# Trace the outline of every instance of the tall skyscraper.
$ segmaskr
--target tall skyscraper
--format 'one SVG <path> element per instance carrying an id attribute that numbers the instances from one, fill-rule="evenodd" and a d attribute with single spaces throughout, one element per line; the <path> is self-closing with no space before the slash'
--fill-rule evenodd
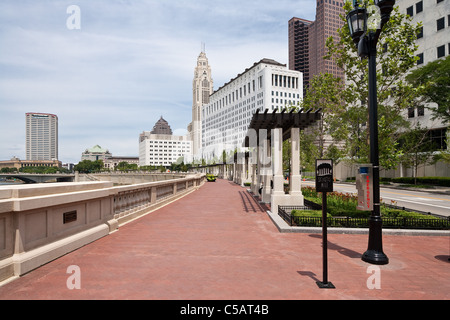
<path id="1" fill-rule="evenodd" d="M 55 114 L 35 113 L 26 113 L 26 160 L 58 160 L 58 118 Z"/>
<path id="2" fill-rule="evenodd" d="M 194 157 L 199 154 L 202 147 L 202 113 L 201 115 L 202 106 L 209 103 L 210 96 L 213 92 L 213 81 L 211 71 L 204 47 L 197 60 L 197 64 L 194 72 L 193 89 L 192 121 L 189 125 L 188 130 L 188 135 L 192 142 L 192 149 Z"/>
<path id="3" fill-rule="evenodd" d="M 310 69 L 309 62 L 309 26 L 314 22 L 307 20 L 303 19 L 294 17 L 289 22 L 289 66 L 290 70 L 294 70 L 299 71 L 303 73 L 303 78 L 304 90 L 309 84 Z"/>
<path id="4" fill-rule="evenodd" d="M 293 17 L 289 22 L 289 69 L 304 72 L 304 84 L 306 88 L 313 77 L 322 73 L 330 73 L 337 77 L 344 78 L 344 72 L 332 61 L 322 59 L 327 52 L 326 45 L 326 40 L 332 35 L 335 41 L 339 40 L 337 29 L 342 27 L 343 23 L 340 18 L 339 15 L 344 13 L 343 6 L 345 0 L 317 0 L 316 5 L 316 17 L 315 22 Z"/>

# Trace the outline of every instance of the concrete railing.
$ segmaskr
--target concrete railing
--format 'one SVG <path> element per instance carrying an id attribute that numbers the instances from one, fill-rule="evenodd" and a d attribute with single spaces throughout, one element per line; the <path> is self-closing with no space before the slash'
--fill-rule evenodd
<path id="1" fill-rule="evenodd" d="M 112 182 L 116 184 L 125 185 L 144 183 L 184 178 L 190 174 L 182 173 L 159 173 L 137 172 L 127 172 L 115 171 L 113 172 L 106 172 L 100 173 L 84 174 L 76 172 L 75 175 L 75 182 L 94 181 L 108 181 Z"/>
<path id="2" fill-rule="evenodd" d="M 12 277 L 21 275 L 65 254 L 118 230 L 121 225 L 146 214 L 199 188 L 205 181 L 204 175 L 192 175 L 183 178 L 132 185 L 120 186 L 114 186 L 112 182 L 88 182 L 0 186 L 0 282 Z"/>

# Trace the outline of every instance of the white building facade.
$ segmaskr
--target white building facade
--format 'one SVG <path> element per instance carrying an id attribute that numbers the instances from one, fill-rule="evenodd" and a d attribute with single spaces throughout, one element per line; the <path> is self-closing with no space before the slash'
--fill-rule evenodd
<path id="1" fill-rule="evenodd" d="M 416 66 L 421 67 L 430 62 L 444 58 L 450 54 L 450 0 L 397 0 L 397 4 L 401 13 L 410 15 L 414 24 L 421 22 L 423 24 L 421 32 L 418 36 L 416 42 L 418 46 L 416 54 L 419 59 Z M 436 143 L 440 144 L 442 148 L 445 148 L 445 139 L 448 134 L 448 128 L 438 119 L 433 120 L 431 112 L 428 108 L 432 105 L 427 105 L 417 108 L 410 108 L 406 116 L 412 125 L 419 123 L 421 126 L 431 130 L 431 134 Z"/>
<path id="2" fill-rule="evenodd" d="M 258 109 L 261 113 L 267 110 L 272 113 L 277 110 L 281 112 L 284 107 L 298 106 L 303 98 L 303 80 L 301 72 L 288 69 L 286 65 L 269 59 L 262 59 L 213 93 L 208 104 L 204 105 L 202 109 L 202 145 L 201 158 L 206 159 L 221 159 L 223 151 L 228 153 L 241 148 L 253 115 Z"/>
<path id="3" fill-rule="evenodd" d="M 162 166 L 167 167 L 174 163 L 181 161 L 188 162 L 192 159 L 192 141 L 185 136 L 165 135 L 153 134 L 150 132 L 144 132 L 140 135 L 139 152 L 139 166 Z"/>

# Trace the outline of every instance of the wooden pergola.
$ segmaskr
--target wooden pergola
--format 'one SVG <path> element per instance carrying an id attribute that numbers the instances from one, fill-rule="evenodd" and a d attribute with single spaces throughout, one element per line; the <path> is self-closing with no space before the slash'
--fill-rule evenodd
<path id="1" fill-rule="evenodd" d="M 321 110 L 315 111 L 309 110 L 305 112 L 302 108 L 299 112 L 294 110 L 288 112 L 284 109 L 280 112 L 275 111 L 271 113 L 267 110 L 263 113 L 256 112 L 253 116 L 248 129 L 247 135 L 243 143 L 243 147 L 249 148 L 249 155 L 245 162 L 241 165 L 244 172 L 248 170 L 251 174 L 251 191 L 256 195 L 260 194 L 261 201 L 265 203 L 270 203 L 272 212 L 277 212 L 279 205 L 304 205 L 301 189 L 300 158 L 300 130 L 304 130 L 313 125 L 322 118 Z M 289 194 L 285 194 L 284 189 L 283 162 L 283 141 L 291 139 L 290 162 Z"/>

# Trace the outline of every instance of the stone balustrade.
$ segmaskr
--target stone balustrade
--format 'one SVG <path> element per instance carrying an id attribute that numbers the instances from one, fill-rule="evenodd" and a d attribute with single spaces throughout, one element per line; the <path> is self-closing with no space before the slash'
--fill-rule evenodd
<path id="1" fill-rule="evenodd" d="M 0 283 L 9 278 L 21 275 L 67 253 L 118 230 L 121 226 L 189 193 L 199 188 L 205 182 L 205 175 L 197 174 L 180 178 L 132 185 L 114 186 L 113 182 L 108 181 L 0 186 Z"/>

